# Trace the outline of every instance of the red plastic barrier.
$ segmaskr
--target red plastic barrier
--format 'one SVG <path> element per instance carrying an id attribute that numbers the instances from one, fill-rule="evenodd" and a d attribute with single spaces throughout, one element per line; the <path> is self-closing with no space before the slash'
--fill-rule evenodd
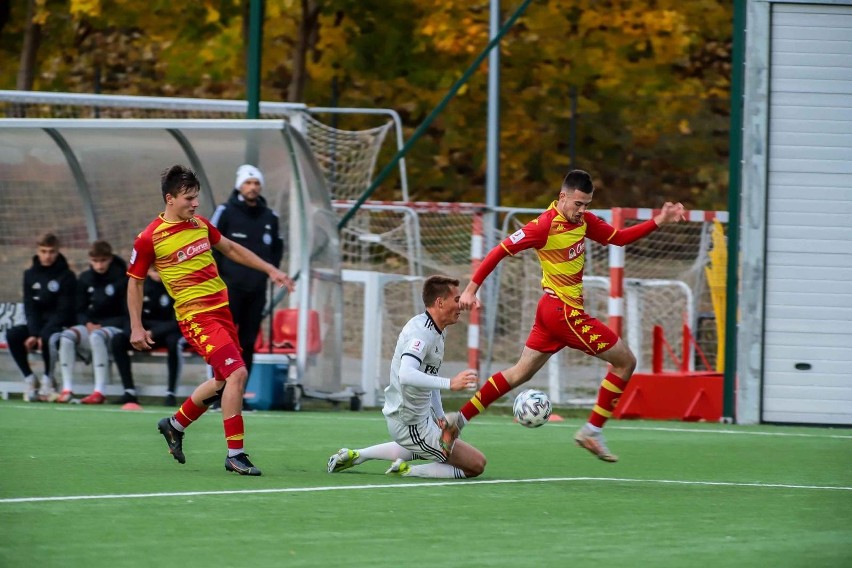
<path id="1" fill-rule="evenodd" d="M 722 416 L 723 374 L 714 372 L 694 372 L 688 373 L 633 374 L 613 413 L 613 417 L 623 419 L 650 419 L 718 422 Z"/>

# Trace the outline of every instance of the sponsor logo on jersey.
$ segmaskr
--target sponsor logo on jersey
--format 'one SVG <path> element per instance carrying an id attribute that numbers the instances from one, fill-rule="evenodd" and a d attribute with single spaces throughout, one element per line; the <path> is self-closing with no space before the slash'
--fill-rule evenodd
<path id="1" fill-rule="evenodd" d="M 205 252 L 209 251 L 210 247 L 209 241 L 205 240 L 199 243 L 189 245 L 184 249 L 178 250 L 176 255 L 178 262 L 182 262 Z"/>
<path id="2" fill-rule="evenodd" d="M 584 253 L 585 249 L 585 240 L 584 238 L 570 247 L 567 252 L 569 260 L 572 260 Z"/>
<path id="3" fill-rule="evenodd" d="M 413 353 L 422 354 L 425 346 L 422 340 L 418 339 L 414 339 L 409 346 L 408 350 Z"/>
<path id="4" fill-rule="evenodd" d="M 226 358 L 224 363 L 227 366 L 231 365 L 236 362 L 234 359 L 230 358 Z"/>
<path id="5" fill-rule="evenodd" d="M 58 281 L 54 280 L 50 280 L 47 285 L 47 287 L 49 291 L 54 293 L 58 291 L 60 287 Z"/>
<path id="6" fill-rule="evenodd" d="M 129 261 L 131 266 L 132 265 L 134 264 L 137 257 L 137 252 L 135 248 L 134 248 L 131 253 Z"/>
<path id="7" fill-rule="evenodd" d="M 115 289 L 113 285 L 111 284 L 107 284 L 104 290 L 106 295 L 111 297 L 115 295 Z"/>
<path id="8" fill-rule="evenodd" d="M 525 236 L 523 229 L 520 229 L 508 237 L 513 244 L 516 244 L 524 238 Z"/>

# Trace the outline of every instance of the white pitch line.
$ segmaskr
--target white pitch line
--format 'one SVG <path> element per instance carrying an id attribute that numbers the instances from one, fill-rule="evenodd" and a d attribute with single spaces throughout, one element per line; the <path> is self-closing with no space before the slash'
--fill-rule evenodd
<path id="1" fill-rule="evenodd" d="M 473 485 L 488 485 L 525 483 L 592 482 L 639 483 L 709 486 L 819 490 L 852 491 L 852 486 L 827 486 L 757 483 L 642 479 L 628 478 L 567 477 L 539 478 L 520 479 L 449 481 L 441 482 L 422 482 L 391 484 L 380 484 L 284 488 L 245 490 L 227 490 L 137 494 L 119 494 L 8 498 L 0 499 L 0 504 L 57 502 L 66 501 L 128 499 L 204 496 L 326 492 L 335 491 L 401 489 L 447 486 L 461 487 Z"/>
<path id="2" fill-rule="evenodd" d="M 671 432 L 693 434 L 713 434 L 755 436 L 819 438 L 852 440 L 852 435 L 777 431 L 773 432 L 731 429 L 676 427 L 666 426 L 651 426 L 635 425 L 622 422 L 611 422 L 606 428 L 610 430 L 625 430 Z M 170 414 L 170 409 L 154 410 L 129 411 L 118 408 L 90 408 L 79 405 L 67 406 L 59 405 L 20 404 L 22 405 L 11 405 L 10 408 L 31 410 L 84 412 L 91 411 L 124 414 L 140 414 L 161 416 Z M 329 420 L 331 416 L 334 421 L 342 420 L 361 421 L 386 421 L 377 409 L 375 416 L 354 413 L 350 415 L 306 412 L 299 415 L 301 419 Z M 478 420 L 472 423 L 481 427 L 518 427 L 507 416 L 505 421 L 497 421 L 492 416 L 484 420 Z M 282 419 L 282 414 L 286 416 L 291 413 L 272 412 L 252 413 L 245 414 L 253 419 Z M 560 428 L 575 428 L 584 421 L 580 419 L 567 419 L 564 424 L 552 423 L 547 427 Z M 743 427 L 731 424 L 731 428 Z"/>

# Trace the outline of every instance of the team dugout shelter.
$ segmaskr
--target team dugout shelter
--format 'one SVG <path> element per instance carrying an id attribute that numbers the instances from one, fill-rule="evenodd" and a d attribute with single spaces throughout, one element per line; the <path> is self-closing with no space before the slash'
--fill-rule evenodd
<path id="1" fill-rule="evenodd" d="M 199 215 L 209 219 L 217 205 L 226 201 L 234 189 L 236 168 L 247 162 L 261 168 L 265 179 L 262 195 L 279 217 L 285 248 L 281 269 L 298 280 L 294 294 L 269 289 L 268 317 L 263 324 L 258 342 L 260 357 L 287 355 L 288 383 L 300 385 L 300 391 L 342 396 L 344 400 L 359 389 L 341 384 L 342 290 L 337 220 L 323 176 L 303 136 L 285 120 L 10 119 L 0 120 L 0 236 L 3 276 L 0 280 L 0 302 L 12 307 L 20 300 L 21 273 L 30 264 L 38 235 L 52 231 L 61 239 L 61 250 L 77 274 L 88 266 L 87 251 L 91 242 L 100 238 L 109 241 L 117 254 L 128 260 L 135 238 L 164 208 L 160 185 L 161 172 L 177 163 L 193 168 L 201 183 Z M 6 314 L 19 320 L 23 314 Z"/>

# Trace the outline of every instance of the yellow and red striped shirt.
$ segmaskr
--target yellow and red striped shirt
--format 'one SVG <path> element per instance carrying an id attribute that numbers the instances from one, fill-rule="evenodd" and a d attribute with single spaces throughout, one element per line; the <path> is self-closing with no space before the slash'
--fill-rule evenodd
<path id="1" fill-rule="evenodd" d="M 212 246 L 218 243 L 222 237 L 220 232 L 204 218 L 197 215 L 186 221 L 172 222 L 166 221 L 162 214 L 137 236 L 127 272 L 128 276 L 139 279 L 144 279 L 150 266 L 154 265 L 161 276 L 168 293 L 175 300 L 174 307 L 177 320 L 181 321 L 195 314 L 212 310 L 228 304 L 227 288 L 220 276 L 212 254 Z"/>
<path id="2" fill-rule="evenodd" d="M 579 224 L 572 223 L 560 214 L 554 201 L 546 211 L 519 230 L 502 241 L 500 245 L 511 255 L 530 248 L 535 248 L 542 268 L 542 276 L 541 285 L 545 292 L 555 295 L 568 305 L 579 309 L 583 309 L 583 274 L 585 262 L 585 237 L 605 245 L 617 230 L 593 214 L 587 211 Z"/>

